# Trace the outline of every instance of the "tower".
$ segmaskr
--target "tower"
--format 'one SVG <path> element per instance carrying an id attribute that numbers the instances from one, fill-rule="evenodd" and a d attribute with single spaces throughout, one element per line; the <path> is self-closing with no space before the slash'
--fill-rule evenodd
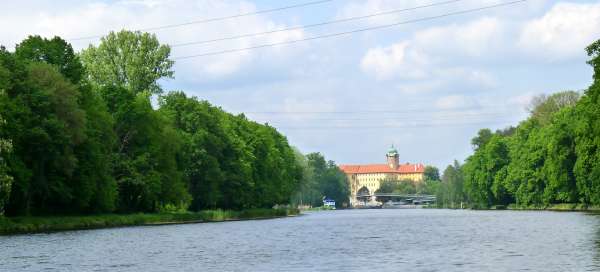
<path id="1" fill-rule="evenodd" d="M 390 149 L 388 151 L 386 155 L 387 159 L 387 163 L 390 168 L 395 170 L 396 169 L 398 168 L 399 164 L 399 156 L 398 151 L 394 148 L 393 144 Z"/>

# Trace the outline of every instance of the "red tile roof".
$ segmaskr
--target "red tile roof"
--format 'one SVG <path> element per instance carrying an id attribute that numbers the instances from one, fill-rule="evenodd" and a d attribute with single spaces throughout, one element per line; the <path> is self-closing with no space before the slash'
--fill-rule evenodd
<path id="1" fill-rule="evenodd" d="M 407 164 L 409 163 L 400 165 L 395 169 L 390 168 L 390 166 L 386 164 L 380 164 L 358 165 L 340 165 L 339 168 L 347 174 L 355 174 L 378 173 L 424 173 L 425 168 L 423 164 Z"/>

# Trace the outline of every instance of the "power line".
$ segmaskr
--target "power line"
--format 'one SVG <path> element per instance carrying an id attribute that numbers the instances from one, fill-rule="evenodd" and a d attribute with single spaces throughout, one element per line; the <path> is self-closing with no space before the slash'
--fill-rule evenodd
<path id="1" fill-rule="evenodd" d="M 453 127 L 477 125 L 494 124 L 501 124 L 505 122 L 512 121 L 510 120 L 498 120 L 500 121 L 489 123 L 491 122 L 477 122 L 455 123 L 431 124 L 405 125 L 388 125 L 366 126 L 306 126 L 302 127 L 298 126 L 294 127 L 287 127 L 283 126 L 281 127 L 273 126 L 279 129 L 287 129 L 296 130 L 294 129 L 303 130 L 316 130 L 323 129 L 327 130 L 338 129 L 394 129 L 419 128 L 442 127 Z"/>
<path id="2" fill-rule="evenodd" d="M 232 49 L 205 53 L 172 58 L 178 60 L 217 55 L 246 51 L 280 45 L 286 45 L 301 42 L 334 37 L 375 30 L 393 27 L 395 26 L 425 21 L 447 17 L 463 14 L 471 13 L 483 10 L 516 4 L 527 1 L 528 0 L 519 0 L 492 5 L 471 9 L 463 10 L 455 12 L 447 13 L 440 15 L 427 17 L 383 25 L 342 32 L 316 36 L 300 39 L 254 46 L 249 47 Z"/>
<path id="3" fill-rule="evenodd" d="M 178 47 L 211 43 L 221 41 L 238 39 L 258 36 L 288 31 L 311 28 L 334 24 L 370 18 L 380 16 L 387 15 L 420 9 L 425 8 L 449 4 L 459 2 L 465 0 L 453 0 L 447 1 L 434 3 L 408 8 L 398 9 L 360 16 L 352 17 L 318 23 L 292 27 L 268 31 L 244 34 L 227 37 L 191 42 L 172 44 L 169 46 L 174 47 Z"/>
<path id="4" fill-rule="evenodd" d="M 481 113 L 477 114 L 470 114 L 448 115 L 429 117 L 417 116 L 419 117 L 408 117 L 406 116 L 402 118 L 398 117 L 374 118 L 313 118 L 299 119 L 302 121 L 420 121 L 443 120 L 457 120 L 476 119 L 479 117 L 502 117 L 508 115 L 505 113 Z M 269 121 L 283 121 L 287 122 L 296 120 L 290 118 L 286 119 L 269 119 Z"/>
<path id="5" fill-rule="evenodd" d="M 258 111 L 252 112 L 253 111 L 242 112 L 245 114 L 366 114 L 389 113 L 441 113 L 445 112 L 454 113 L 458 113 L 455 111 L 462 110 L 476 110 L 481 108 L 475 107 L 463 107 L 465 108 L 445 109 L 437 109 L 425 110 L 416 108 L 405 110 L 367 110 L 345 111 Z"/>
<path id="6" fill-rule="evenodd" d="M 206 23 L 226 20 L 248 16 L 275 12 L 290 9 L 308 6 L 321 4 L 334 1 L 335 0 L 320 0 L 318 1 L 314 1 L 297 4 L 270 9 L 262 10 L 251 12 L 238 14 L 229 16 L 209 18 L 181 23 L 165 25 L 153 27 L 137 29 L 137 31 L 153 31 L 179 27 L 196 24 L 201 24 Z M 99 38 L 105 35 L 94 35 L 92 36 L 87 36 L 68 39 L 70 41 L 86 40 Z"/>

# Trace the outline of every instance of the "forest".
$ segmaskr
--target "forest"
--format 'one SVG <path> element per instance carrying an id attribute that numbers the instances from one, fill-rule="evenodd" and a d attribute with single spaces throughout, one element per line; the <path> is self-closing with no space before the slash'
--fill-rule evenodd
<path id="1" fill-rule="evenodd" d="M 123 30 L 103 37 L 98 45 L 91 45 L 80 52 L 75 52 L 71 45 L 59 37 L 48 39 L 33 35 L 16 45 L 13 52 L 0 47 L 0 214 L 5 216 L 156 212 L 216 209 L 239 210 L 309 202 L 317 206 L 325 195 L 335 198 L 341 204 L 347 202 L 347 181 L 333 162 L 328 162 L 318 153 L 303 155 L 289 144 L 285 136 L 267 124 L 260 124 L 247 119 L 243 114 L 233 115 L 207 102 L 178 91 L 165 92 L 159 84 L 160 80 L 174 77 L 169 46 L 160 44 L 154 35 Z"/>
<path id="2" fill-rule="evenodd" d="M 574 204 L 586 207 L 600 205 L 600 40 L 588 46 L 585 50 L 590 58 L 588 62 L 593 68 L 593 81 L 590 87 L 581 92 L 573 91 L 558 92 L 548 96 L 542 95 L 534 98 L 529 108 L 530 116 L 515 127 L 511 127 L 493 132 L 489 129 L 481 129 L 471 142 L 474 152 L 462 165 L 456 161 L 444 170 L 441 183 L 437 193 L 439 206 L 455 208 L 464 202 L 473 208 L 505 207 L 509 205 L 520 207 L 545 207 L 555 204 Z"/>

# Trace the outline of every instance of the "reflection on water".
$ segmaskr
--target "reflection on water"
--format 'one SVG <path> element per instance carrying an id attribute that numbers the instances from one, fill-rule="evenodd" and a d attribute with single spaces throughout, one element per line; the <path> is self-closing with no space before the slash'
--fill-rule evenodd
<path id="1" fill-rule="evenodd" d="M 595 241 L 595 253 L 593 265 L 596 271 L 600 271 L 600 226 L 597 226 L 596 229 L 596 233 L 594 241 Z M 590 216 L 600 217 L 600 214 L 590 214 Z"/>
<path id="2" fill-rule="evenodd" d="M 384 210 L 345 210 L 311 213 L 299 217 L 256 221 L 125 228 L 0 237 L 0 271 L 322 271 L 329 270 L 364 271 L 600 271 L 600 216 L 581 213 L 437 210 L 420 209 L 408 210 Z"/>

